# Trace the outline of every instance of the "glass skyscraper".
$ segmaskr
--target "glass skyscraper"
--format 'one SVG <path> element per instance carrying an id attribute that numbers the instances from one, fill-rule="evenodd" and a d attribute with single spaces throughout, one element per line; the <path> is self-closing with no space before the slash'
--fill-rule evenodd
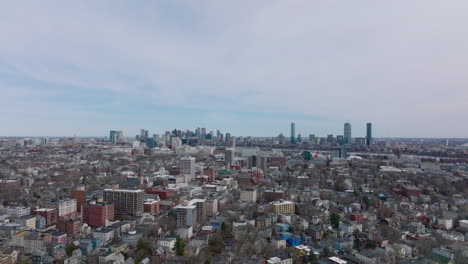
<path id="1" fill-rule="evenodd" d="M 367 123 L 366 141 L 367 146 L 371 146 L 372 142 L 372 125 L 371 123 Z"/>
<path id="2" fill-rule="evenodd" d="M 291 136 L 290 141 L 293 145 L 294 144 L 296 143 L 295 132 L 295 123 L 291 123 Z"/>

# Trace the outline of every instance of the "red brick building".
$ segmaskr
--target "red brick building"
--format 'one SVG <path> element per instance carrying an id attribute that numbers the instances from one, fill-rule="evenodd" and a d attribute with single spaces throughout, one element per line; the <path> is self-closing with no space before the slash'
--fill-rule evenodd
<path id="1" fill-rule="evenodd" d="M 353 213 L 349 215 L 349 217 L 350 219 L 359 223 L 363 222 L 365 217 L 364 213 Z"/>
<path id="2" fill-rule="evenodd" d="M 149 199 L 144 202 L 144 212 L 152 214 L 159 214 L 160 212 L 160 201 L 152 199 Z"/>
<path id="3" fill-rule="evenodd" d="M 82 218 L 82 222 L 87 224 L 92 227 L 102 227 L 107 225 L 107 220 L 114 220 L 114 204 L 105 202 L 99 203 L 93 201 L 82 205 L 81 214 Z"/>
<path id="4" fill-rule="evenodd" d="M 147 189 L 145 192 L 148 194 L 155 194 L 159 196 L 160 200 L 168 200 L 175 194 L 175 190 L 169 189 L 161 189 L 164 187 L 155 187 L 157 188 Z"/>
<path id="5" fill-rule="evenodd" d="M 69 219 L 62 219 L 64 220 L 59 220 L 56 225 L 57 229 L 58 230 L 67 234 L 68 236 L 73 237 L 78 233 L 79 227 L 79 222 L 75 220 Z"/>
<path id="6" fill-rule="evenodd" d="M 3 179 L 1 180 L 0 181 L 0 192 L 9 191 L 20 188 L 21 184 L 22 183 L 18 180 L 14 179 Z"/>
<path id="7" fill-rule="evenodd" d="M 39 215 L 45 218 L 46 222 L 46 226 L 48 226 L 53 225 L 57 223 L 57 209 L 51 208 L 40 208 L 32 211 L 32 215 L 37 216 L 35 215 Z"/>
<path id="8" fill-rule="evenodd" d="M 76 199 L 76 203 L 77 207 L 76 211 L 79 212 L 81 212 L 81 205 L 85 203 L 86 201 L 86 190 L 73 190 L 71 193 L 71 197 L 75 199 Z"/>

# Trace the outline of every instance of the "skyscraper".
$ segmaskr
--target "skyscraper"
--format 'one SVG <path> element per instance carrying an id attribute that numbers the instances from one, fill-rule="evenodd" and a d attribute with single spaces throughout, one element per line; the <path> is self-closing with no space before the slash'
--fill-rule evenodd
<path id="1" fill-rule="evenodd" d="M 351 124 L 348 122 L 347 121 L 344 125 L 344 143 L 346 144 L 350 144 L 351 142 Z"/>
<path id="2" fill-rule="evenodd" d="M 224 153 L 225 155 L 225 162 L 228 164 L 232 163 L 234 161 L 235 157 L 235 150 L 232 148 L 227 148 Z"/>
<path id="3" fill-rule="evenodd" d="M 297 143 L 296 142 L 295 133 L 295 123 L 291 123 L 291 133 L 290 142 L 293 144 Z"/>
<path id="4" fill-rule="evenodd" d="M 372 142 L 372 123 L 367 123 L 366 141 L 367 146 L 371 146 Z"/>
<path id="5" fill-rule="evenodd" d="M 116 141 L 116 139 L 117 131 L 111 130 L 110 133 L 110 141 L 111 143 L 115 143 Z"/>
<path id="6" fill-rule="evenodd" d="M 115 141 L 118 142 L 122 142 L 123 140 L 123 131 L 119 130 L 121 131 L 116 131 Z"/>
<path id="7" fill-rule="evenodd" d="M 140 141 L 142 142 L 146 142 L 146 141 L 148 138 L 148 130 L 142 129 L 140 131 Z"/>

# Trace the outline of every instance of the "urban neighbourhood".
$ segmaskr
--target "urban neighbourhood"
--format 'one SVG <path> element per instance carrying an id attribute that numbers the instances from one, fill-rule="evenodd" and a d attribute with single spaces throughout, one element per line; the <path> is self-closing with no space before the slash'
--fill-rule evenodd
<path id="1" fill-rule="evenodd" d="M 415 139 L 373 138 L 371 122 L 362 128 L 352 129 L 350 123 L 344 123 L 343 135 L 301 135 L 295 133 L 296 125 L 291 123 L 289 133 L 267 138 L 245 137 L 198 128 L 194 131 L 173 129 L 162 134 L 151 134 L 143 128 L 139 135 L 126 135 L 117 128 L 104 137 L 88 138 L 0 138 L 0 264 L 27 263 L 48 263 L 71 264 L 79 263 L 116 264 L 151 263 L 221 263 L 272 264 L 309 263 L 327 264 L 434 263 L 468 263 L 468 139 Z"/>

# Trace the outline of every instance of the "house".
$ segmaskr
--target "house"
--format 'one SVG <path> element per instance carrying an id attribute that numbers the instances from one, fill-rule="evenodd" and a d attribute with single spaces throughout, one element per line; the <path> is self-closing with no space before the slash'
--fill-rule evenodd
<path id="1" fill-rule="evenodd" d="M 111 242 L 114 237 L 114 229 L 110 228 L 97 228 L 93 233 L 93 238 L 100 242 L 105 244 L 106 243 Z"/>
<path id="2" fill-rule="evenodd" d="M 281 257 L 283 258 L 277 257 L 273 257 L 267 260 L 267 264 L 291 264 L 293 263 L 293 259 L 289 257 Z"/>
<path id="3" fill-rule="evenodd" d="M 158 245 L 164 248 L 168 252 L 172 253 L 174 252 L 174 248 L 176 241 L 176 237 L 174 236 L 169 236 L 171 237 L 162 238 L 158 240 Z"/>
<path id="4" fill-rule="evenodd" d="M 302 241 L 301 237 L 297 235 L 285 232 L 281 233 L 280 232 L 279 236 L 284 238 L 285 240 L 286 238 L 286 242 L 289 246 L 293 246 L 292 247 L 300 245 Z"/>
<path id="5" fill-rule="evenodd" d="M 362 232 L 362 224 L 360 224 L 357 222 L 345 220 L 344 220 L 340 222 L 339 227 L 340 230 L 345 233 L 353 233 L 354 231 L 358 231 Z"/>
<path id="6" fill-rule="evenodd" d="M 367 250 L 362 250 L 364 251 L 360 251 L 355 254 L 355 257 L 361 261 L 365 264 L 377 264 L 379 260 L 373 253 Z"/>
<path id="7" fill-rule="evenodd" d="M 333 242 L 333 248 L 338 251 L 345 251 L 353 248 L 354 244 L 354 237 L 352 236 L 348 238 L 342 238 L 338 239 Z"/>
<path id="8" fill-rule="evenodd" d="M 272 246 L 276 248 L 277 249 L 286 248 L 286 239 L 280 236 L 276 236 L 272 238 L 271 241 Z"/>

